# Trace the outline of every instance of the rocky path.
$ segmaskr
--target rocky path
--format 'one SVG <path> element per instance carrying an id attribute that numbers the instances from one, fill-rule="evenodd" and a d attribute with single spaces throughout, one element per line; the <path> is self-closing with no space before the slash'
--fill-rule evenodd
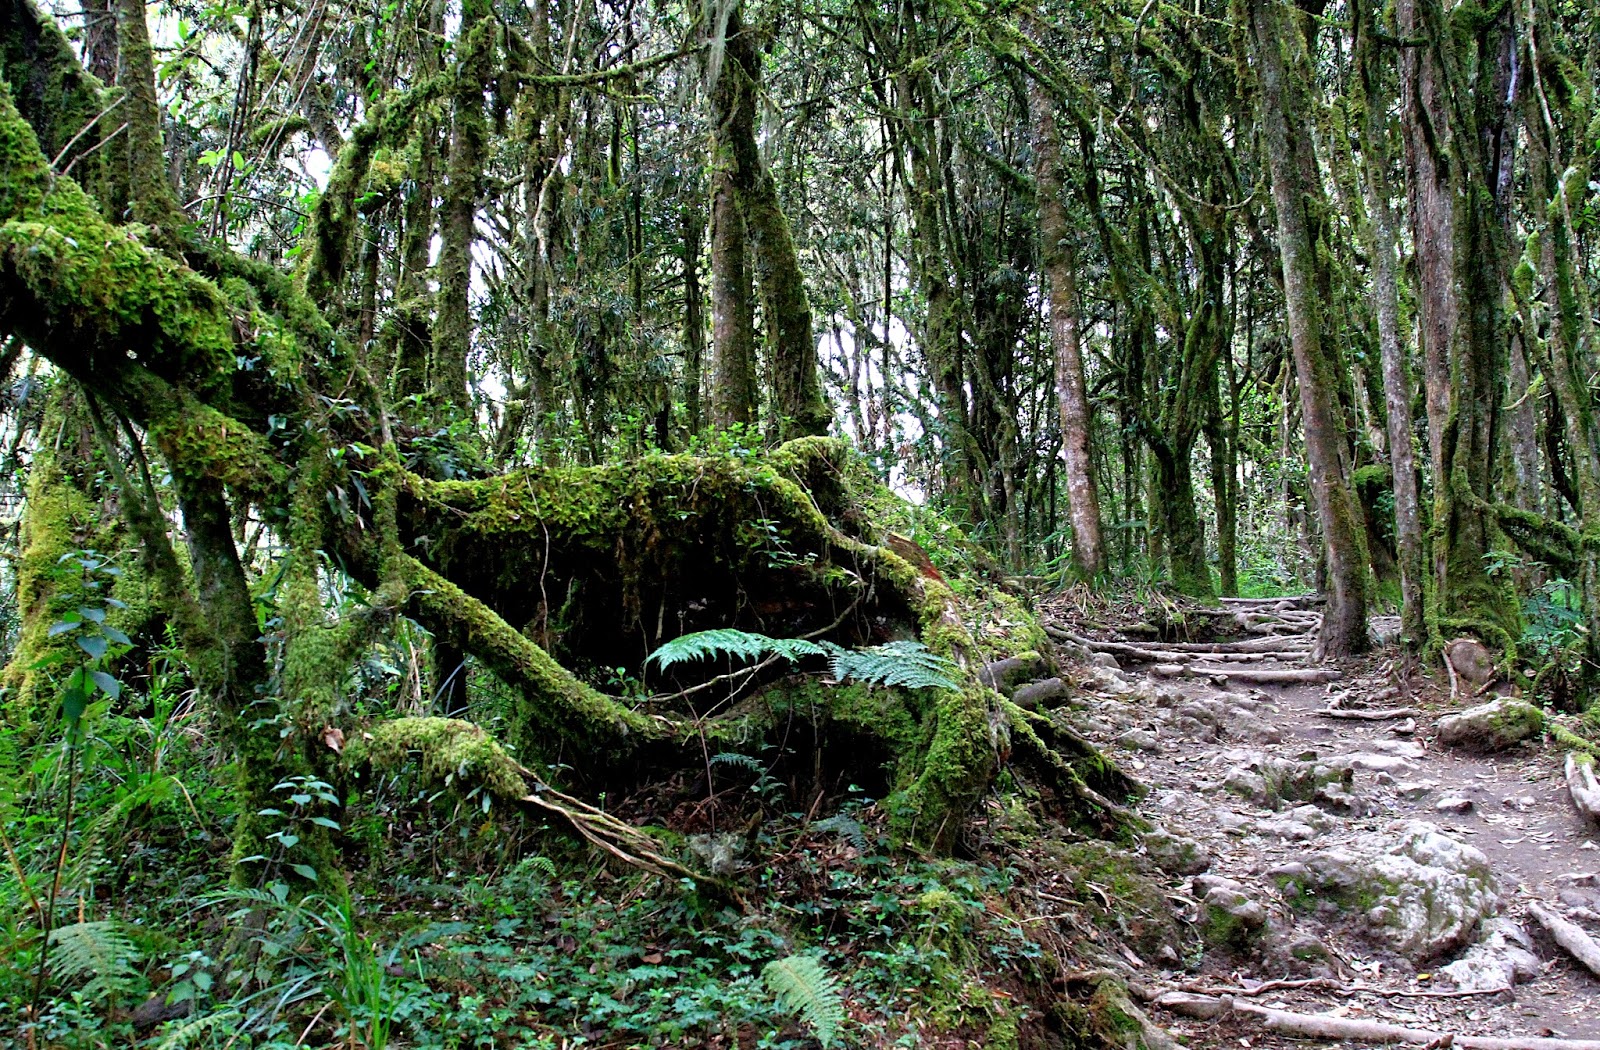
<path id="1" fill-rule="evenodd" d="M 1157 826 L 1141 840 L 1148 871 L 1166 881 L 1168 897 L 1191 936 L 1147 959 L 1125 950 L 1135 983 L 1200 992 L 1244 991 L 1239 1001 L 1303 1014 L 1382 1022 L 1463 1035 L 1600 1039 L 1600 981 L 1554 944 L 1528 911 L 1540 905 L 1600 932 L 1600 830 L 1574 808 L 1562 775 L 1562 751 L 1543 742 L 1538 722 L 1518 720 L 1519 707 L 1463 720 L 1449 718 L 1479 701 L 1450 699 L 1449 686 L 1403 671 L 1401 654 L 1393 646 L 1333 668 L 1310 662 L 1317 617 L 1314 601 L 1236 603 L 1231 610 L 1244 638 L 1226 642 L 1161 643 L 1057 622 L 1049 630 L 1078 666 L 1072 721 L 1151 788 L 1139 811 Z M 1209 1022 L 1155 1007 L 1152 1016 L 1191 1046 L 1259 1045 L 1280 1041 L 1240 1014 Z"/>

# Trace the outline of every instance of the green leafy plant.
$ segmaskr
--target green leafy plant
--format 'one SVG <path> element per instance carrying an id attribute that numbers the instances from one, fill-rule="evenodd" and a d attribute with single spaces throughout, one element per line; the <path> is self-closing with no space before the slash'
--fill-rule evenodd
<path id="1" fill-rule="evenodd" d="M 953 663 L 931 652 L 919 642 L 905 640 L 859 649 L 849 649 L 830 642 L 815 642 L 797 638 L 777 639 L 758 633 L 725 628 L 687 634 L 666 643 L 654 651 L 647 660 L 664 670 L 671 666 L 722 657 L 746 662 L 767 657 L 782 658 L 792 663 L 813 656 L 827 656 L 834 678 L 908 688 L 958 688 Z"/>
<path id="2" fill-rule="evenodd" d="M 141 958 L 140 952 L 117 921 L 103 920 L 62 925 L 51 931 L 48 940 L 53 949 L 52 972 L 61 981 L 83 981 L 82 994 L 89 999 L 124 998 L 139 988 L 142 978 L 135 965 Z"/>
<path id="3" fill-rule="evenodd" d="M 780 656 L 793 662 L 811 656 L 826 656 L 830 651 L 821 644 L 801 639 L 775 639 L 762 634 L 729 628 L 722 628 L 683 635 L 666 643 L 651 653 L 647 663 L 654 663 L 663 670 L 680 663 L 690 663 L 724 657 L 733 660 L 755 660 L 768 655 Z"/>
<path id="4" fill-rule="evenodd" d="M 798 1015 L 812 1027 L 820 1044 L 825 1048 L 831 1046 L 838 1037 L 845 1020 L 843 997 L 836 978 L 818 959 L 807 955 L 793 955 L 767 963 L 763 968 L 762 977 L 768 988 L 784 1008 Z"/>
<path id="5" fill-rule="evenodd" d="M 920 643 L 912 641 L 894 641 L 878 646 L 855 650 L 849 650 L 835 647 L 831 653 L 830 666 L 836 678 L 862 681 L 874 684 L 914 689 L 921 688 L 955 689 L 959 686 L 952 676 L 955 669 L 951 662 L 930 652 Z"/>

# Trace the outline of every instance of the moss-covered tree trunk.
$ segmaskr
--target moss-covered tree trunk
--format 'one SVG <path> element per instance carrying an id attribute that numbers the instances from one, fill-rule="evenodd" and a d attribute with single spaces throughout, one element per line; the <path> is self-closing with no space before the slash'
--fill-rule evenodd
<path id="1" fill-rule="evenodd" d="M 741 6 L 735 5 L 727 16 L 721 71 L 713 91 L 719 148 L 726 161 L 748 239 L 761 298 L 773 385 L 774 431 L 781 440 L 826 433 L 833 415 L 823 394 L 810 306 L 791 228 L 783 212 L 774 181 L 756 141 L 756 102 L 760 89 L 760 57 L 752 34 L 743 23 Z"/>
<path id="2" fill-rule="evenodd" d="M 485 0 L 466 0 L 462 7 L 460 28 L 455 45 L 457 53 L 447 176 L 439 217 L 438 299 L 429 372 L 429 387 L 440 402 L 466 414 L 470 408 L 467 361 L 471 348 L 472 321 L 470 309 L 472 246 L 476 239 L 476 216 L 484 168 L 487 131 L 484 103 L 485 88 L 492 72 L 494 31 L 491 5 Z"/>
<path id="3" fill-rule="evenodd" d="M 754 306 L 748 269 L 744 225 L 731 174 L 723 167 L 713 169 L 711 223 L 712 309 L 712 372 L 710 417 L 712 424 L 724 427 L 755 422 L 759 396 L 754 341 Z"/>
<path id="4" fill-rule="evenodd" d="M 1360 90 L 1365 111 L 1360 136 L 1363 163 L 1362 182 L 1367 215 L 1367 248 L 1371 261 L 1374 305 L 1382 370 L 1387 441 L 1391 470 L 1398 568 L 1400 574 L 1402 637 L 1409 648 L 1418 649 L 1427 641 L 1424 617 L 1425 554 L 1421 522 L 1418 474 L 1413 437 L 1412 388 L 1401 327 L 1395 219 L 1390 202 L 1393 196 L 1389 171 L 1391 160 L 1388 126 L 1388 94 L 1383 87 L 1383 69 L 1376 34 L 1376 12 L 1368 5 L 1353 8 Z"/>
<path id="5" fill-rule="evenodd" d="M 1267 0 L 1250 0 L 1248 5 L 1252 52 L 1259 83 L 1259 105 L 1272 186 L 1293 360 L 1299 388 L 1312 495 L 1322 533 L 1328 596 L 1317 648 L 1326 657 L 1362 652 L 1368 647 L 1367 615 L 1368 563 L 1361 516 L 1349 483 L 1346 458 L 1347 430 L 1338 396 L 1338 352 L 1326 339 L 1323 307 L 1326 278 L 1317 271 L 1327 264 L 1318 256 L 1318 242 L 1326 235 L 1327 207 L 1310 138 L 1292 129 L 1306 126 L 1310 118 L 1309 68 L 1297 43 L 1296 27 L 1283 28 L 1278 9 Z"/>

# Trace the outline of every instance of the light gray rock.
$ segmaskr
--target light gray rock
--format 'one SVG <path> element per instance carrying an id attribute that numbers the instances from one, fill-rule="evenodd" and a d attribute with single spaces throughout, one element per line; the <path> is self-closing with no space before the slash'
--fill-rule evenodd
<path id="1" fill-rule="evenodd" d="M 1479 751 L 1493 751 L 1504 750 L 1537 735 L 1543 728 L 1543 715 L 1539 709 L 1522 701 L 1500 698 L 1442 718 L 1437 725 L 1439 741 L 1445 745 Z"/>
<path id="2" fill-rule="evenodd" d="M 1407 781 L 1399 782 L 1396 786 L 1396 793 L 1402 798 L 1414 801 L 1422 800 L 1434 792 L 1438 787 L 1438 782 L 1431 779 Z"/>
<path id="3" fill-rule="evenodd" d="M 1324 851 L 1306 858 L 1304 873 L 1275 869 L 1274 876 L 1298 905 L 1331 905 L 1355 919 L 1374 940 L 1416 963 L 1428 961 L 1466 944 L 1481 922 L 1499 909 L 1499 889 L 1484 853 L 1447 835 L 1434 825 L 1417 820 L 1393 825 L 1389 830 L 1361 836 L 1347 847 Z"/>
<path id="4" fill-rule="evenodd" d="M 1255 946 L 1267 929 L 1269 916 L 1265 908 L 1246 894 L 1243 887 L 1234 880 L 1212 876 L 1201 876 L 1194 881 L 1195 892 L 1200 898 L 1200 933 L 1207 947 L 1220 950 L 1247 951 Z"/>
<path id="5" fill-rule="evenodd" d="M 1324 811 L 1313 805 L 1302 805 L 1274 817 L 1258 821 L 1255 826 L 1260 833 L 1291 841 L 1308 841 L 1327 831 L 1334 822 Z"/>
<path id="6" fill-rule="evenodd" d="M 1508 919 L 1500 918 L 1485 923 L 1483 933 L 1456 961 L 1439 968 L 1438 974 L 1453 983 L 1458 990 L 1479 992 L 1512 987 L 1516 983 L 1531 981 L 1541 975 L 1542 967 L 1529 936 L 1522 926 Z"/>
<path id="7" fill-rule="evenodd" d="M 1113 655 L 1104 652 L 1091 654 L 1090 661 L 1094 666 L 1114 671 L 1120 672 L 1121 670 L 1119 663 Z"/>
<path id="8" fill-rule="evenodd" d="M 1399 755 L 1357 752 L 1340 756 L 1329 760 L 1338 764 L 1348 765 L 1355 769 L 1391 773 L 1405 773 L 1413 771 L 1416 767 L 1412 761 Z"/>
<path id="9" fill-rule="evenodd" d="M 1147 857 L 1162 871 L 1175 875 L 1194 875 L 1206 871 L 1212 863 L 1212 856 L 1199 841 L 1158 828 L 1143 835 L 1142 841 Z"/>
<path id="10" fill-rule="evenodd" d="M 1116 739 L 1117 744 L 1125 749 L 1152 752 L 1158 752 L 1162 749 L 1157 734 L 1148 730 L 1138 728 L 1134 728 L 1121 733 Z"/>
<path id="11" fill-rule="evenodd" d="M 1436 812 L 1454 814 L 1464 814 L 1473 810 L 1473 801 L 1463 796 L 1452 795 L 1441 798 L 1433 804 Z"/>
<path id="12" fill-rule="evenodd" d="M 1277 810 L 1287 804 L 1313 803 L 1342 812 L 1352 810 L 1352 797 L 1349 792 L 1353 783 L 1354 769 L 1348 765 L 1321 761 L 1314 756 L 1293 760 L 1265 756 L 1258 753 L 1232 767 L 1224 776 L 1224 788 L 1264 808 Z"/>

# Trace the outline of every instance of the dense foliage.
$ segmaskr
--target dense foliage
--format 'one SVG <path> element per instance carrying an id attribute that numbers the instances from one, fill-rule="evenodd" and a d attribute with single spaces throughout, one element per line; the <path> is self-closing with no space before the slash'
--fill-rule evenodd
<path id="1" fill-rule="evenodd" d="M 0 492 L 6 516 L 0 740 L 0 1014 L 27 1045 L 826 1045 L 948 1037 L 1061 1046 L 1110 1037 L 1055 989 L 1067 979 L 1057 931 L 1019 921 L 1013 892 L 1044 840 L 1125 836 L 1136 786 L 1068 728 L 997 693 L 999 662 L 1048 668 L 1048 640 L 1018 595 L 1030 587 L 1164 588 L 1198 599 L 1324 592 L 1319 657 L 1365 650 L 1370 612 L 1399 612 L 1404 644 L 1430 661 L 1457 634 L 1476 634 L 1541 700 L 1586 707 L 1600 666 L 1600 425 L 1595 405 L 1600 19 L 1593 4 L 1524 0 L 1146 2 L 394 0 L 374 10 L 340 0 L 0 0 Z"/>

